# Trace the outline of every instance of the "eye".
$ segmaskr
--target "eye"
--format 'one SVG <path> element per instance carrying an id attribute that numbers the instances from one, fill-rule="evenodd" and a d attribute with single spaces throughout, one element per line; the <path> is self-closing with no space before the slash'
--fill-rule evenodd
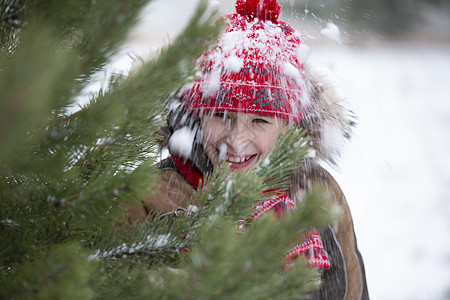
<path id="1" fill-rule="evenodd" d="M 212 115 L 216 118 L 225 119 L 229 119 L 229 115 L 224 112 L 217 112 Z"/>
<path id="2" fill-rule="evenodd" d="M 251 120 L 253 121 L 251 122 L 258 124 L 268 124 L 270 123 L 266 120 L 261 118 L 256 118 Z"/>

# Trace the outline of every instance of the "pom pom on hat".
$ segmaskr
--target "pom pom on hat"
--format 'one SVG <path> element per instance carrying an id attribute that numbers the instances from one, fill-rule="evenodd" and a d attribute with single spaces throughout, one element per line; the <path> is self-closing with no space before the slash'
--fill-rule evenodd
<path id="1" fill-rule="evenodd" d="M 188 111 L 198 114 L 230 111 L 229 112 L 249 113 L 277 117 L 296 122 L 300 122 L 307 104 L 306 91 L 304 84 L 303 58 L 299 57 L 301 41 L 295 30 L 285 22 L 277 20 L 281 9 L 276 0 L 238 0 L 236 4 L 237 13 L 227 16 L 228 24 L 217 44 L 209 51 L 203 54 L 198 60 L 199 78 L 182 92 L 184 105 Z"/>
<path id="2" fill-rule="evenodd" d="M 250 19 L 257 18 L 261 20 L 269 20 L 275 23 L 277 22 L 279 16 L 281 11 L 281 7 L 276 0 L 237 0 L 235 7 L 237 13 L 243 16 L 248 16 Z"/>

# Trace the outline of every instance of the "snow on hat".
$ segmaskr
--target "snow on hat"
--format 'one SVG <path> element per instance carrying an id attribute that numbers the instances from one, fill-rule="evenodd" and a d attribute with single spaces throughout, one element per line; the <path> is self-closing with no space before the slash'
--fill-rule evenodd
<path id="1" fill-rule="evenodd" d="M 304 47 L 296 31 L 288 24 L 277 19 L 282 8 L 276 0 L 236 0 L 236 13 L 227 15 L 228 22 L 225 31 L 211 51 L 205 53 L 198 59 L 199 79 L 183 91 L 183 99 L 185 107 L 190 111 L 198 114 L 223 111 L 250 113 L 278 117 L 300 123 L 306 105 L 308 104 L 307 97 L 303 97 L 304 85 L 303 57 Z"/>

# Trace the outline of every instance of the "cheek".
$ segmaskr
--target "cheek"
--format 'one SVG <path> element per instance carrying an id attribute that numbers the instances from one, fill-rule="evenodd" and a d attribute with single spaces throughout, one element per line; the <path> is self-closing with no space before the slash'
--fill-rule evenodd
<path id="1" fill-rule="evenodd" d="M 260 135 L 256 143 L 255 143 L 259 151 L 260 151 L 262 155 L 266 155 L 273 150 L 273 149 L 278 141 L 278 139 L 280 135 L 280 132 L 277 128 L 276 130 L 270 130 L 266 131 L 263 135 Z"/>
<path id="2" fill-rule="evenodd" d="M 206 154 L 213 163 L 218 162 L 218 157 L 217 151 L 221 146 L 226 136 L 227 132 L 227 124 L 224 122 L 216 122 L 218 121 L 213 119 L 202 123 L 202 145 L 205 150 Z"/>
<path id="3" fill-rule="evenodd" d="M 202 144 L 205 146 L 209 144 L 213 144 L 219 139 L 218 134 L 218 128 L 209 122 L 204 122 L 206 123 L 202 124 Z"/>
<path id="4" fill-rule="evenodd" d="M 216 148 L 218 149 L 220 146 L 220 141 L 223 140 L 224 131 L 226 126 L 222 126 L 222 124 L 217 124 L 217 122 L 203 122 L 202 125 L 202 144 L 205 151 L 207 155 L 213 163 L 216 163 L 218 159 L 216 156 L 218 155 Z"/>

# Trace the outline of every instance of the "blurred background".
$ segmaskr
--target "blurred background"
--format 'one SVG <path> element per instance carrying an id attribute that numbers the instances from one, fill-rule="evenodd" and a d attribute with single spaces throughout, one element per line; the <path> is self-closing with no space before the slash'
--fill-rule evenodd
<path id="1" fill-rule="evenodd" d="M 359 117 L 352 141 L 345 146 L 339 169 L 331 169 L 346 194 L 353 215 L 359 247 L 364 257 L 369 290 L 372 299 L 450 299 L 450 159 L 448 153 L 450 140 L 450 0 L 279 0 L 284 9 L 281 18 L 296 28 L 312 51 L 310 61 L 329 70 L 340 90 L 347 98 L 348 104 Z M 194 0 L 153 0 L 143 12 L 141 21 L 130 36 L 122 51 L 111 64 L 111 72 L 128 72 L 132 66 L 157 54 L 159 49 L 173 40 L 189 19 L 198 1 Z M 234 12 L 234 0 L 214 1 L 224 13 Z"/>

